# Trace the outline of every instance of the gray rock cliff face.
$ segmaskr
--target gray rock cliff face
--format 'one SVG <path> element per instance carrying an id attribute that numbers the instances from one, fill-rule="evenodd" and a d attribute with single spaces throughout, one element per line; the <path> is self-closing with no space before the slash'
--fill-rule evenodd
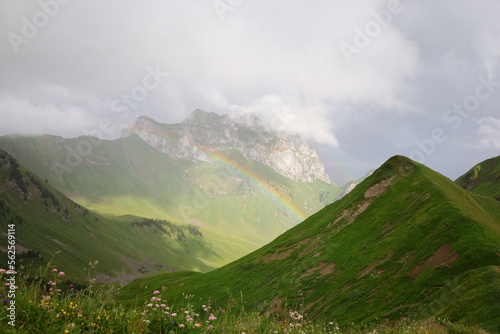
<path id="1" fill-rule="evenodd" d="M 175 159 L 181 158 L 193 161 L 213 161 L 209 153 L 231 149 L 235 149 L 241 152 L 246 158 L 266 164 L 277 172 L 296 181 L 303 182 L 312 182 L 317 179 L 330 184 L 333 183 L 327 174 L 315 150 L 301 137 L 273 130 L 270 126 L 254 115 L 242 115 L 238 114 L 220 115 L 197 109 L 182 122 L 175 124 L 161 124 L 146 116 L 141 116 L 128 128 L 124 130 L 122 136 L 126 137 L 134 133 L 155 148 Z"/>

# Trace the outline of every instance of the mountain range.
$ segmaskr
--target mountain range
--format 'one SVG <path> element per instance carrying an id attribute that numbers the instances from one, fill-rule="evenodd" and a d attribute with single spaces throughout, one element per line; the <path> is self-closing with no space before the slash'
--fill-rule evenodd
<path id="1" fill-rule="evenodd" d="M 140 117 L 115 140 L 102 140 L 89 136 L 67 139 L 50 135 L 34 136 L 0 136 L 0 232 L 6 236 L 7 226 L 15 226 L 19 265 L 25 272 L 35 274 L 36 268 L 50 265 L 64 268 L 76 278 L 95 278 L 102 281 L 132 282 L 123 288 L 116 302 L 130 305 L 150 298 L 151 290 L 159 290 L 162 300 L 178 300 L 191 295 L 227 306 L 237 296 L 244 301 L 244 307 L 265 314 L 284 315 L 298 309 L 310 319 L 332 319 L 340 324 L 363 323 L 411 318 L 445 318 L 457 323 L 477 325 L 493 333 L 500 332 L 500 249 L 500 156 L 481 162 L 454 182 L 423 165 L 402 156 L 394 156 L 376 170 L 342 187 L 335 185 L 325 173 L 316 153 L 303 139 L 275 130 L 254 116 L 224 116 L 197 110 L 179 124 L 161 124 L 145 116 Z M 0 253 L 7 251 L 0 243 Z"/>
<path id="2" fill-rule="evenodd" d="M 11 135 L 0 137 L 0 146 L 11 160 L 26 168 L 19 184 L 26 184 L 27 189 L 36 188 L 29 180 L 39 179 L 42 187 L 60 203 L 69 203 L 61 210 L 68 210 L 70 216 L 79 218 L 84 226 L 88 220 L 99 220 L 118 228 L 120 224 L 159 219 L 175 226 L 193 226 L 201 231 L 204 240 L 192 239 L 197 245 L 178 244 L 173 247 L 182 249 L 175 257 L 157 257 L 158 248 L 153 247 L 134 260 L 150 263 L 147 273 L 169 270 L 193 270 L 206 271 L 230 262 L 256 249 L 332 201 L 341 188 L 331 182 L 314 150 L 301 138 L 272 130 L 256 117 L 229 117 L 197 110 L 180 124 L 160 124 L 145 116 L 139 117 L 118 140 L 102 140 L 87 136 L 68 139 L 50 135 L 30 136 Z M 53 204 L 44 197 L 36 196 L 23 201 L 14 194 L 9 194 L 11 201 L 7 204 L 42 231 L 46 224 L 58 226 L 65 223 L 56 215 L 47 215 L 46 209 L 53 210 Z M 62 231 L 54 227 L 55 235 L 40 239 L 20 238 L 20 247 L 41 252 L 45 259 L 50 259 L 52 253 L 63 250 L 61 245 L 75 244 L 73 251 L 81 250 L 88 232 L 72 239 L 57 234 Z M 119 260 L 115 266 L 106 265 L 101 273 L 98 266 L 95 272 L 114 277 L 132 277 L 146 274 L 140 266 L 124 264 Z M 84 265 L 98 256 L 82 256 L 71 265 L 81 268 L 74 271 L 80 274 Z M 196 251 L 191 252 L 192 260 L 179 260 L 190 252 L 189 247 L 201 250 L 204 246 L 206 256 Z M 92 218 L 87 219 L 74 209 L 81 206 Z M 10 183 L 10 174 L 6 172 L 0 180 Z M 157 224 L 146 229 L 154 233 L 161 226 Z M 252 148 L 251 141 L 253 136 L 259 144 Z M 120 254 L 110 248 L 105 254 Z M 14 190 L 6 187 L 3 197 Z M 39 217 L 34 213 L 40 208 L 44 209 Z M 162 240 L 156 238 L 155 246 L 161 246 Z M 31 219 L 22 215 L 31 211 Z M 128 226 L 123 231 L 123 235 L 131 231 Z M 155 261 L 145 261 L 151 255 Z"/>

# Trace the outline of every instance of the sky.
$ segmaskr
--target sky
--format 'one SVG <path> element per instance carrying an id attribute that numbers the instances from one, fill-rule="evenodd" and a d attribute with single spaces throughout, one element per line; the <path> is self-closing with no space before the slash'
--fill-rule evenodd
<path id="1" fill-rule="evenodd" d="M 40 0 L 36 1 L 1 1 L 0 9 L 0 134 L 50 134 L 73 137 L 89 134 L 108 139 L 119 138 L 122 129 L 144 114 L 162 123 L 178 123 L 197 108 L 218 113 L 254 113 L 280 130 L 302 135 L 314 146 L 332 179 L 340 184 L 362 176 L 396 154 L 405 155 L 434 169 L 454 180 L 480 161 L 500 154 L 500 2 L 496 0 L 467 1 L 463 0 L 383 0 L 330 1 L 322 0 L 193 0 L 189 1 L 171 0 L 117 1 Z"/>

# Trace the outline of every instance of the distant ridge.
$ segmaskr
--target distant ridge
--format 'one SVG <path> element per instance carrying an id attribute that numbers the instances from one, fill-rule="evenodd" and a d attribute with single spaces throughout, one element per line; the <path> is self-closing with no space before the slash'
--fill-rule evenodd
<path id="1" fill-rule="evenodd" d="M 484 161 L 478 164 L 456 180 L 457 183 L 464 188 L 476 194 L 482 195 L 494 198 L 500 202 L 500 156 L 498 156 Z"/>

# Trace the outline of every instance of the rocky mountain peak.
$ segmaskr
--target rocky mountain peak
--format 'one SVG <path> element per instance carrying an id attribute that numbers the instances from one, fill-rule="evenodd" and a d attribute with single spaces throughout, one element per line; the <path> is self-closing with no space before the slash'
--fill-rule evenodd
<path id="1" fill-rule="evenodd" d="M 186 118 L 182 123 L 184 124 L 196 126 L 209 127 L 218 121 L 220 117 L 219 115 L 213 112 L 207 112 L 203 110 L 199 109 L 196 109 L 196 110 L 186 117 Z"/>
<path id="2" fill-rule="evenodd" d="M 317 179 L 327 183 L 333 183 L 327 174 L 315 150 L 300 136 L 287 134 L 275 131 L 263 121 L 254 115 L 250 114 L 236 114 L 222 115 L 197 109 L 193 112 L 181 123 L 171 124 L 161 124 L 146 116 L 141 116 L 128 128 L 124 130 L 122 136 L 125 137 L 135 133 L 146 142 L 160 151 L 175 159 L 180 158 L 196 161 L 203 161 L 210 162 L 212 158 L 203 151 L 219 151 L 233 149 L 239 150 L 246 158 L 266 164 L 277 172 L 296 181 L 303 182 L 312 182 Z"/>

